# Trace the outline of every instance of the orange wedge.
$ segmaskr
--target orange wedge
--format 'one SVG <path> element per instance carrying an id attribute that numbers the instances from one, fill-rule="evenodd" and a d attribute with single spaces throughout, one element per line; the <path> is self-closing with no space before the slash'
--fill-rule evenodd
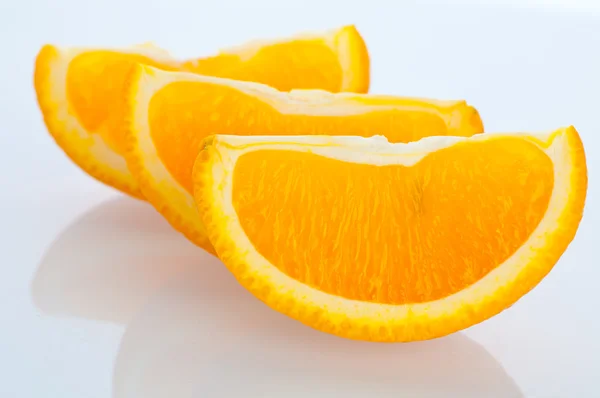
<path id="1" fill-rule="evenodd" d="M 297 88 L 366 92 L 369 86 L 369 59 L 365 43 L 353 25 L 330 31 L 311 34 L 299 34 L 291 38 L 267 41 L 255 41 L 239 47 L 223 50 L 214 56 L 186 61 L 175 60 L 164 51 L 151 45 L 144 45 L 123 49 L 81 48 L 63 48 L 47 45 L 42 48 L 36 59 L 34 81 L 38 102 L 48 129 L 57 143 L 74 162 L 96 179 L 135 197 L 142 197 L 136 182 L 131 176 L 123 156 L 122 138 L 111 128 L 120 109 L 115 105 L 122 94 L 127 71 L 134 64 L 139 62 L 167 70 L 179 70 L 202 74 L 264 83 L 282 90 Z"/>
<path id="2" fill-rule="evenodd" d="M 220 258 L 241 284 L 269 306 L 316 329 L 347 338 L 376 341 L 409 341 L 435 338 L 466 328 L 501 312 L 537 285 L 553 267 L 574 237 L 583 213 L 587 187 L 587 170 L 583 146 L 577 131 L 571 127 L 544 134 L 482 134 L 471 137 L 432 137 L 408 144 L 390 144 L 383 138 L 335 137 L 217 136 L 206 140 L 194 168 L 195 198 L 211 241 Z"/>
<path id="3" fill-rule="evenodd" d="M 215 78 L 180 72 L 166 72 L 147 66 L 135 66 L 130 77 L 130 89 L 123 99 L 126 103 L 118 106 L 125 111 L 122 136 L 130 139 L 126 156 L 129 167 L 137 180 L 145 197 L 175 228 L 183 233 L 192 241 L 210 252 L 214 252 L 193 201 L 192 168 L 204 138 L 211 134 L 272 135 L 314 134 L 371 136 L 376 133 L 384 135 L 394 142 L 414 141 L 428 135 L 447 135 L 470 136 L 483 131 L 481 119 L 477 111 L 463 101 L 440 101 L 423 99 L 341 93 L 335 94 L 314 90 L 294 90 L 289 93 L 283 93 L 265 85 Z"/>

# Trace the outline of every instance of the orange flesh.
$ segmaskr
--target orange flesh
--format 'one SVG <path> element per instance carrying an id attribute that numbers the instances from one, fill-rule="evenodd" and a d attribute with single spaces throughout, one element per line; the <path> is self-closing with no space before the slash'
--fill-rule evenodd
<path id="1" fill-rule="evenodd" d="M 169 64 L 159 62 L 144 56 L 104 50 L 86 52 L 75 57 L 71 62 L 68 69 L 66 86 L 68 99 L 78 120 L 87 131 L 101 134 L 111 148 L 119 153 L 124 153 L 125 144 L 121 136 L 114 134 L 114 129 L 102 128 L 110 125 L 109 118 L 117 112 L 118 98 L 123 94 L 128 72 L 135 63 L 142 63 L 165 70 L 174 70 L 187 71 L 205 75 L 264 83 L 283 91 L 288 91 L 295 88 L 317 88 L 335 92 L 340 90 L 342 79 L 342 72 L 337 55 L 320 40 L 299 40 L 293 42 L 272 44 L 260 49 L 248 59 L 243 59 L 239 56 L 226 54 L 180 63 L 174 61 Z"/>
<path id="2" fill-rule="evenodd" d="M 261 135 L 305 135 L 310 134 L 371 136 L 375 134 L 385 135 L 391 142 L 408 142 L 432 135 L 464 135 L 469 136 L 482 131 L 480 119 L 474 126 L 450 132 L 444 118 L 444 113 L 455 112 L 453 108 L 439 109 L 431 105 L 406 101 L 406 106 L 390 109 L 389 105 L 380 109 L 364 113 L 367 107 L 349 108 L 340 101 L 330 107 L 323 105 L 319 106 L 320 115 L 306 115 L 315 105 L 299 103 L 294 105 L 294 113 L 283 114 L 265 102 L 227 86 L 201 82 L 175 82 L 164 87 L 153 96 L 148 108 L 150 133 L 159 156 L 170 173 L 182 187 L 192 194 L 192 181 L 191 174 L 196 157 L 205 138 L 212 134 Z"/>
<path id="3" fill-rule="evenodd" d="M 233 203 L 243 229 L 259 253 L 286 274 L 321 291 L 350 299 L 387 304 L 421 303 L 442 298 L 459 291 L 479 280 L 514 253 L 529 236 L 545 214 L 553 188 L 553 165 L 548 156 L 533 144 L 519 139 L 503 138 L 489 141 L 463 143 L 429 154 L 414 166 L 391 165 L 379 166 L 349 163 L 307 153 L 263 150 L 244 154 L 237 160 L 233 180 Z"/>
<path id="4" fill-rule="evenodd" d="M 289 91 L 293 89 L 322 89 L 333 92 L 340 92 L 343 73 L 339 62 L 338 55 L 320 39 L 311 40 L 297 40 L 293 42 L 282 42 L 264 46 L 246 60 L 237 55 L 227 54 L 200 59 L 185 63 L 185 69 L 200 74 L 247 81 L 263 82 L 281 91 Z"/>
<path id="5" fill-rule="evenodd" d="M 135 54 L 124 54 L 119 52 L 105 51 L 93 51 L 76 56 L 69 64 L 66 87 L 68 100 L 79 122 L 89 133 L 101 133 L 103 137 L 111 148 L 119 153 L 123 153 L 124 143 L 122 137 L 111 134 L 111 129 L 101 129 L 109 124 L 110 117 L 116 113 L 119 97 L 123 95 L 127 74 L 135 63 L 143 63 L 164 69 L 170 69 L 165 65 L 160 64 L 148 58 Z"/>

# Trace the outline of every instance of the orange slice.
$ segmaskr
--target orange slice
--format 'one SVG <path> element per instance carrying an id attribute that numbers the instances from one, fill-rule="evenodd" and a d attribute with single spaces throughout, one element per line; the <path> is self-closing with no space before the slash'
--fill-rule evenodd
<path id="1" fill-rule="evenodd" d="M 391 144 L 380 138 L 336 137 L 266 137 L 218 136 L 206 140 L 194 168 L 195 198 L 211 240 L 220 258 L 241 284 L 269 306 L 319 330 L 348 338 L 378 341 L 409 341 L 435 338 L 474 325 L 504 310 L 537 285 L 553 267 L 576 234 L 583 211 L 587 188 L 587 171 L 583 146 L 576 130 L 570 126 L 547 134 L 483 134 L 470 137 L 432 137 L 408 144 Z"/>
<path id="2" fill-rule="evenodd" d="M 265 85 L 215 78 L 180 72 L 166 72 L 147 66 L 135 66 L 131 76 L 131 88 L 123 98 L 127 103 L 119 106 L 125 110 L 127 122 L 123 124 L 125 132 L 118 134 L 129 138 L 130 144 L 126 154 L 128 164 L 148 201 L 177 229 L 198 245 L 210 252 L 214 252 L 193 201 L 192 168 L 204 138 L 211 134 L 272 135 L 314 134 L 371 136 L 375 133 L 384 135 L 394 142 L 414 141 L 428 135 L 448 135 L 469 136 L 483 131 L 481 119 L 477 111 L 463 101 L 440 101 L 423 99 L 341 93 L 336 94 L 315 90 L 294 90 L 289 93 L 283 93 Z"/>
<path id="3" fill-rule="evenodd" d="M 81 48 L 63 48 L 47 45 L 42 48 L 36 59 L 34 81 L 38 100 L 47 128 L 57 143 L 72 160 L 94 178 L 138 198 L 142 196 L 136 181 L 132 177 L 123 157 L 123 139 L 112 128 L 114 119 L 119 120 L 119 109 L 116 104 L 123 91 L 127 72 L 132 65 L 139 62 L 167 70 L 179 70 L 208 75 L 265 83 L 282 90 L 289 90 L 293 88 L 324 89 L 335 92 L 340 91 L 367 92 L 369 85 L 369 59 L 365 43 L 353 25 L 329 31 L 310 34 L 299 34 L 291 38 L 266 41 L 256 41 L 234 48 L 223 50 L 214 56 L 186 61 L 175 60 L 164 51 L 151 45 L 144 45 L 123 49 Z"/>

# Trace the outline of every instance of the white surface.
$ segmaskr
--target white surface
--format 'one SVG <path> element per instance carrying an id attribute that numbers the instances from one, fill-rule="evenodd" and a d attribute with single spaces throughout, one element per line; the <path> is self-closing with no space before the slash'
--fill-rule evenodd
<path id="1" fill-rule="evenodd" d="M 27 0 L 0 4 L 0 114 L 3 128 L 0 135 L 2 276 L 0 280 L 0 396 L 35 398 L 278 396 L 377 397 L 600 397 L 600 346 L 598 233 L 593 227 L 599 225 L 600 107 L 600 16 L 576 11 L 511 9 L 507 7 L 417 5 L 400 2 L 307 2 L 308 6 L 263 1 L 242 3 L 220 1 L 217 7 L 198 1 L 104 1 L 100 2 Z M 504 313 L 463 332 L 435 341 L 405 345 L 359 344 L 318 333 L 265 308 L 237 285 L 223 267 L 176 235 L 149 206 L 121 196 L 90 179 L 69 162 L 45 132 L 32 89 L 32 61 L 41 44 L 125 45 L 152 40 L 181 56 L 200 55 L 256 37 L 282 36 L 301 30 L 320 29 L 355 22 L 368 43 L 372 56 L 373 92 L 468 100 L 480 110 L 488 131 L 545 130 L 573 123 L 580 131 L 587 151 L 590 183 L 586 211 L 578 235 L 555 269 L 537 288 Z M 592 2 L 578 2 L 584 11 Z"/>

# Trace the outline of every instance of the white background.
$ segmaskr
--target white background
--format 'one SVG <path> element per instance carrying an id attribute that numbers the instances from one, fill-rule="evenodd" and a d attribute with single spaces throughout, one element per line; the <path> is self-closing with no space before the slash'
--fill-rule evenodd
<path id="1" fill-rule="evenodd" d="M 600 325 L 598 306 L 600 302 L 599 220 L 600 124 L 600 8 L 594 1 L 553 1 L 554 6 L 543 7 L 538 0 L 516 9 L 517 0 L 484 7 L 471 0 L 451 7 L 434 2 L 372 1 L 244 1 L 151 1 L 3 0 L 0 4 L 0 251 L 0 397 L 50 398 L 279 396 L 376 397 L 488 397 L 585 398 L 600 397 Z M 129 199 L 95 182 L 70 163 L 45 132 L 31 83 L 34 57 L 42 44 L 122 46 L 151 40 L 180 57 L 200 56 L 253 38 L 280 37 L 301 31 L 325 29 L 355 22 L 367 42 L 372 58 L 372 92 L 467 100 L 480 110 L 487 131 L 547 130 L 570 124 L 577 126 L 586 147 L 590 181 L 585 215 L 575 240 L 548 277 L 537 288 L 504 313 L 463 332 L 434 341 L 402 345 L 386 345 L 351 342 L 313 331 L 264 307 L 236 284 L 224 267 L 172 231 L 148 205 Z"/>

